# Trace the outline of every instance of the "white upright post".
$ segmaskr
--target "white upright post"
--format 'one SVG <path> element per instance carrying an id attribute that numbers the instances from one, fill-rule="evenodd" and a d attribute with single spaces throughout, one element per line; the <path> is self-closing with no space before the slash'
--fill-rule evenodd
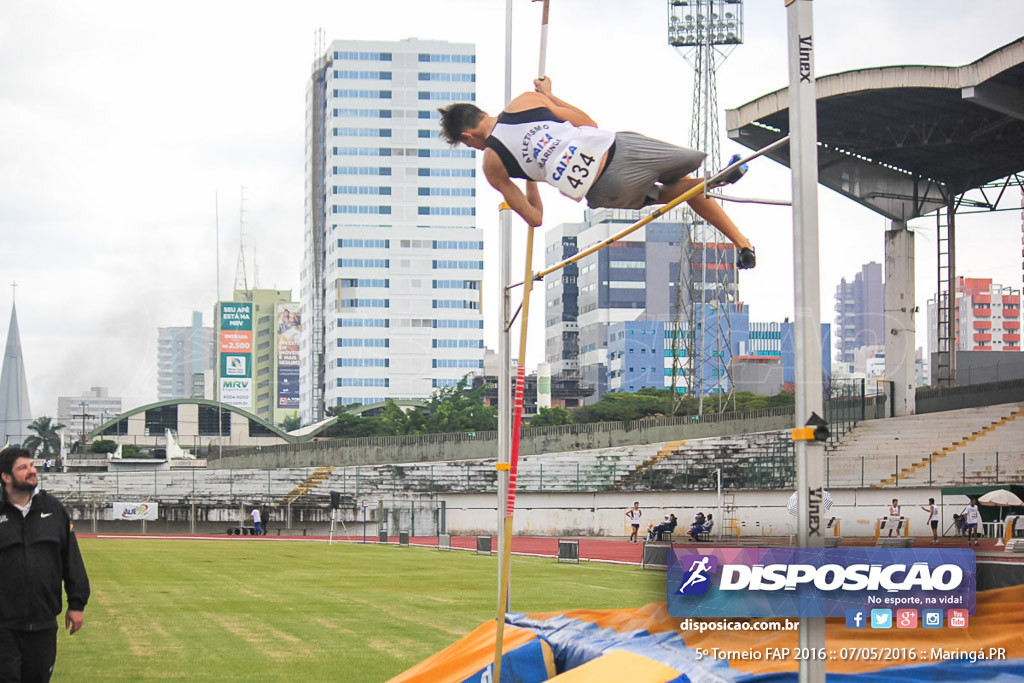
<path id="1" fill-rule="evenodd" d="M 817 191 L 818 168 L 812 0 L 786 0 L 788 29 L 790 142 L 793 197 L 795 325 L 794 332 L 795 360 L 795 427 L 801 427 L 815 413 L 823 415 L 820 304 L 820 291 Z M 799 512 L 797 528 L 798 546 L 821 548 L 824 544 L 822 529 L 824 490 L 824 443 L 816 441 L 796 441 L 797 488 Z M 825 647 L 825 619 L 800 617 L 799 646 L 814 654 Z M 799 682 L 806 683 L 825 681 L 825 660 L 812 655 L 800 661 Z"/>
<path id="2" fill-rule="evenodd" d="M 511 461 L 512 393 L 510 372 L 511 364 L 510 330 L 511 320 L 511 298 L 509 289 L 511 282 L 511 218 L 509 209 L 503 207 L 499 214 L 499 301 L 500 323 L 498 347 L 499 364 L 498 373 L 498 462 L 507 465 Z M 509 482 L 509 469 L 498 469 L 497 532 L 498 547 L 502 548 L 505 525 Z M 506 0 L 505 71 L 505 82 L 504 103 L 511 101 L 512 30 L 512 0 Z M 500 596 L 503 577 L 502 564 L 499 560 L 497 576 L 498 595 Z M 499 611 L 509 607 L 498 604 Z M 511 590 L 509 586 L 509 603 Z"/>
<path id="3" fill-rule="evenodd" d="M 915 324 L 914 233 L 908 230 L 906 222 L 894 220 L 885 235 L 885 291 L 884 295 L 885 325 L 885 377 L 893 381 L 893 409 L 895 417 L 916 414 L 915 390 L 916 378 L 915 345 L 916 328 Z"/>

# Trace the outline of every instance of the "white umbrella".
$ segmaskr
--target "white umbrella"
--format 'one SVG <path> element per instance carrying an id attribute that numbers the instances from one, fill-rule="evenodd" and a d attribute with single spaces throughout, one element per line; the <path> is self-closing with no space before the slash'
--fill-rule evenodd
<path id="1" fill-rule="evenodd" d="M 989 492 L 980 497 L 978 500 L 980 504 L 988 506 L 998 506 L 1002 507 L 1009 506 L 1024 506 L 1024 502 L 1017 496 L 1009 490 L 1002 489 L 998 489 Z M 1001 546 L 1004 544 L 1001 535 L 996 545 Z M 1001 511 L 1001 521 L 1005 521 L 1005 511 Z"/>
<path id="2" fill-rule="evenodd" d="M 787 510 L 791 515 L 796 516 L 798 512 L 798 494 L 794 492 L 787 502 Z M 831 508 L 833 501 L 832 497 L 829 491 L 825 491 L 823 498 L 824 508 L 827 512 Z"/>
<path id="3" fill-rule="evenodd" d="M 980 504 L 994 506 L 1024 506 L 1024 502 L 1016 495 L 1008 490 L 1002 489 L 998 489 L 989 492 L 983 495 L 978 499 Z"/>

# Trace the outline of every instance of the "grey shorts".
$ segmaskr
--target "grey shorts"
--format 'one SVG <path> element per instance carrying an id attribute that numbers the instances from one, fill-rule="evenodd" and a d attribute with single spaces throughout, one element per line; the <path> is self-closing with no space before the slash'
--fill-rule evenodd
<path id="1" fill-rule="evenodd" d="M 590 208 L 611 208 L 638 209 L 648 205 L 657 203 L 661 185 L 673 183 L 696 170 L 706 157 L 704 153 L 670 144 L 632 132 L 617 132 L 615 136 L 614 151 L 612 158 L 586 196 Z"/>

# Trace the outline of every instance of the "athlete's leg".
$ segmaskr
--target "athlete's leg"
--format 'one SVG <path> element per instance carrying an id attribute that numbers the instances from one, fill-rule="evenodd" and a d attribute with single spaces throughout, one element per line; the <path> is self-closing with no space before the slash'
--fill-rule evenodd
<path id="1" fill-rule="evenodd" d="M 710 199 L 702 195 L 687 201 L 693 210 L 739 248 L 751 248 L 751 243 L 740 231 L 716 200 Z M 658 202 L 664 204 L 681 195 L 701 182 L 691 177 L 687 176 L 671 184 L 663 186 L 659 193 Z"/>

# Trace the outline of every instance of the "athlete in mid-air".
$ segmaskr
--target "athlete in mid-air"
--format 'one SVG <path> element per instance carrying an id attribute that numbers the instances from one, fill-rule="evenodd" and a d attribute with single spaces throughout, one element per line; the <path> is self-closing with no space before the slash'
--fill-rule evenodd
<path id="1" fill-rule="evenodd" d="M 552 94 L 551 78 L 535 79 L 535 91 L 520 94 L 497 116 L 491 116 L 472 103 L 456 103 L 440 110 L 441 135 L 452 145 L 461 143 L 484 152 L 483 171 L 489 183 L 502 194 L 508 205 L 533 227 L 542 223 L 543 207 L 536 182 L 546 182 L 577 202 L 585 197 L 590 208 L 638 209 L 650 205 L 667 203 L 701 182 L 690 176 L 706 158 L 704 153 L 672 145 L 632 132 L 611 132 L 600 129 L 589 115 Z M 736 245 L 738 269 L 754 268 L 756 261 L 753 247 L 716 201 L 700 195 L 687 201 L 693 210 Z M 738 181 L 744 170 L 736 169 L 721 184 Z M 525 192 L 511 179 L 515 177 L 527 180 Z"/>

